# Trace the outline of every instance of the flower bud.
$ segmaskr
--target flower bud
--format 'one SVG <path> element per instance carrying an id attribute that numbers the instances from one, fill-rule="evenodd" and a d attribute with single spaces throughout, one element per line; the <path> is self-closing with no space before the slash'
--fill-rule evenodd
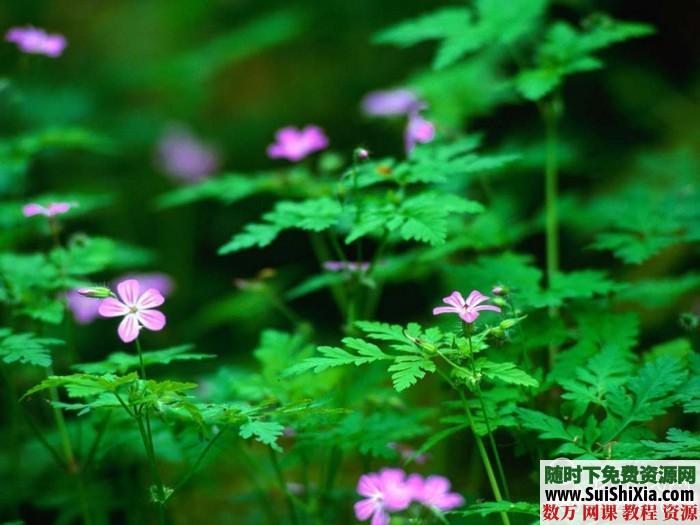
<path id="1" fill-rule="evenodd" d="M 493 288 L 492 289 L 492 294 L 499 296 L 503 296 L 508 295 L 509 291 L 510 290 L 506 287 L 502 285 L 498 285 Z"/>
<path id="2" fill-rule="evenodd" d="M 83 296 L 91 298 L 102 299 L 109 297 L 113 295 L 112 291 L 106 287 L 97 286 L 95 287 L 87 287 L 76 289 L 77 293 Z"/>
<path id="3" fill-rule="evenodd" d="M 356 148 L 354 152 L 355 157 L 359 160 L 366 160 L 370 155 L 368 150 L 360 147 L 361 148 Z"/>

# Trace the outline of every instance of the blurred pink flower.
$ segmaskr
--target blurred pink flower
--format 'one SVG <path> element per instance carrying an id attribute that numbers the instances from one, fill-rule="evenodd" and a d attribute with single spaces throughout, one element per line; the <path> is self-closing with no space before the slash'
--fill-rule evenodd
<path id="1" fill-rule="evenodd" d="M 37 203 L 29 203 L 22 208 L 22 212 L 25 217 L 30 217 L 36 215 L 42 215 L 50 217 L 65 213 L 77 205 L 65 202 L 60 202 L 58 203 L 51 203 L 47 206 L 43 206 Z"/>
<path id="2" fill-rule="evenodd" d="M 408 477 L 407 484 L 413 499 L 414 500 L 428 507 L 432 507 L 441 511 L 448 511 L 458 507 L 464 504 L 464 499 L 459 493 L 450 492 L 450 483 L 448 479 L 442 476 L 433 475 L 424 478 L 418 474 L 413 474 Z"/>
<path id="3" fill-rule="evenodd" d="M 460 292 L 454 291 L 450 296 L 443 298 L 443 302 L 450 305 L 446 307 L 442 306 L 433 309 L 433 314 L 436 315 L 447 313 L 453 313 L 458 314 L 461 319 L 467 323 L 472 323 L 478 318 L 480 311 L 489 311 L 502 312 L 499 307 L 492 305 L 482 305 L 480 304 L 490 299 L 476 290 L 473 290 L 465 300 Z"/>
<path id="4" fill-rule="evenodd" d="M 328 140 L 322 128 L 314 125 L 309 125 L 301 129 L 290 126 L 278 130 L 275 136 L 276 141 L 268 146 L 267 151 L 267 155 L 271 158 L 284 158 L 290 161 L 295 162 L 300 160 L 312 153 L 323 149 L 328 146 Z"/>
<path id="5" fill-rule="evenodd" d="M 367 94 L 363 99 L 361 105 L 365 114 L 373 116 L 397 116 L 406 114 L 421 106 L 422 104 L 414 93 L 407 89 L 400 88 L 392 90 L 373 91 Z"/>
<path id="6" fill-rule="evenodd" d="M 20 50 L 25 53 L 36 54 L 41 54 L 51 57 L 56 57 L 60 56 L 67 45 L 66 38 L 60 34 L 49 34 L 42 29 L 26 26 L 28 27 L 13 27 L 6 33 L 5 38 L 6 41 L 15 43 Z"/>
<path id="7" fill-rule="evenodd" d="M 357 272 L 359 271 L 364 272 L 368 270 L 370 266 L 369 262 L 338 261 L 337 261 L 325 261 L 323 264 L 323 268 L 328 271 L 334 272 L 338 272 L 346 270 L 350 272 Z"/>
<path id="8" fill-rule="evenodd" d="M 66 293 L 66 298 L 69 309 L 72 311 L 75 321 L 79 324 L 83 325 L 91 323 L 94 319 L 98 317 L 98 311 L 101 300 L 85 296 L 81 294 L 76 290 L 71 290 Z"/>
<path id="9" fill-rule="evenodd" d="M 361 476 L 358 482 L 357 489 L 359 495 L 366 497 L 354 504 L 355 517 L 362 522 L 371 518 L 371 525 L 388 525 L 390 518 L 389 513 L 406 509 L 410 505 L 412 498 L 412 491 L 405 481 L 406 473 L 400 469 L 385 469 L 377 473 L 370 473 Z"/>
<path id="10" fill-rule="evenodd" d="M 432 141 L 435 136 L 435 125 L 420 115 L 418 111 L 410 112 L 405 133 L 405 146 L 407 153 L 410 153 L 418 143 L 427 143 Z"/>
<path id="11" fill-rule="evenodd" d="M 176 179 L 190 183 L 198 182 L 219 169 L 220 161 L 217 151 L 212 147 L 202 142 L 196 137 L 184 126 L 177 125 L 167 128 L 158 144 L 158 162 L 161 169 L 167 174 Z"/>
<path id="12" fill-rule="evenodd" d="M 141 295 L 139 282 L 133 278 L 118 283 L 117 290 L 120 300 L 112 297 L 104 299 L 100 303 L 98 313 L 104 317 L 117 317 L 121 316 L 125 317 L 120 323 L 118 329 L 119 336 L 123 342 L 128 343 L 134 341 L 139 335 L 140 329 L 144 327 L 149 330 L 158 331 L 166 325 L 166 318 L 162 312 L 152 309 L 163 304 L 164 296 L 154 288 L 149 288 Z"/>

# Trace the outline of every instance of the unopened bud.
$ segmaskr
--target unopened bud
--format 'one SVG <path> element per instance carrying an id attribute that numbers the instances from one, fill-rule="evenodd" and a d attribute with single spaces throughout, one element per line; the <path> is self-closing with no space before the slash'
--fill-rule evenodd
<path id="1" fill-rule="evenodd" d="M 356 158 L 359 160 L 366 160 L 370 155 L 368 150 L 360 147 L 361 148 L 356 148 L 354 153 Z"/>
<path id="2" fill-rule="evenodd" d="M 499 296 L 503 296 L 508 295 L 509 291 L 510 290 L 506 287 L 502 285 L 496 285 L 492 290 L 492 294 Z"/>
<path id="3" fill-rule="evenodd" d="M 103 299 L 109 297 L 113 295 L 112 291 L 106 287 L 87 287 L 76 289 L 77 293 L 83 296 L 91 298 Z"/>

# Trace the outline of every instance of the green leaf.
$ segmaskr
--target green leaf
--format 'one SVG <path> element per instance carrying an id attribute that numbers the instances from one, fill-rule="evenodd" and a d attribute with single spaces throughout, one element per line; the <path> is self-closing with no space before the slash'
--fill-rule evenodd
<path id="1" fill-rule="evenodd" d="M 454 511 L 451 514 L 466 516 L 478 515 L 484 517 L 498 513 L 503 513 L 524 514 L 534 516 L 539 516 L 539 504 L 526 502 L 515 502 L 501 501 L 499 502 L 484 502 L 471 505 L 464 510 Z"/>
<path id="2" fill-rule="evenodd" d="M 554 440 L 563 441 L 572 444 L 576 447 L 577 451 L 581 453 L 586 451 L 577 445 L 581 440 L 583 436 L 583 432 L 581 428 L 573 426 L 565 427 L 563 423 L 558 419 L 538 411 L 522 408 L 517 408 L 517 414 L 524 428 L 537 431 L 540 439 L 547 440 Z"/>
<path id="3" fill-rule="evenodd" d="M 326 197 L 315 199 L 309 199 L 301 202 L 285 201 L 278 202 L 273 210 L 262 217 L 266 222 L 258 224 L 250 224 L 245 227 L 243 232 L 236 235 L 226 244 L 219 249 L 220 254 L 230 253 L 255 246 L 264 247 L 274 241 L 282 230 L 295 228 L 315 232 L 319 232 L 329 228 L 338 222 L 343 211 L 342 206 L 336 201 Z"/>
<path id="4" fill-rule="evenodd" d="M 508 362 L 493 362 L 485 358 L 480 358 L 475 361 L 475 366 L 479 372 L 483 374 L 487 379 L 501 381 L 505 383 L 531 387 L 538 387 L 539 383 L 536 379 L 517 367 L 514 363 Z"/>
<path id="5" fill-rule="evenodd" d="M 10 330 L 2 328 L 0 330 L 0 356 L 5 363 L 12 363 L 16 362 L 44 367 L 49 367 L 52 363 L 50 347 L 65 344 L 61 340 L 49 338 L 37 338 L 34 334 L 28 333 L 12 334 Z"/>
<path id="6" fill-rule="evenodd" d="M 325 346 L 318 347 L 318 350 L 322 357 L 314 357 L 308 358 L 285 371 L 284 375 L 294 375 L 303 373 L 309 370 L 319 373 L 329 368 L 348 365 L 353 365 L 358 366 L 374 362 L 379 360 L 392 359 L 392 356 L 385 354 L 375 345 L 359 339 L 353 338 L 344 338 L 343 343 L 349 348 L 357 351 L 357 355 L 351 353 L 341 348 Z"/>
<path id="7" fill-rule="evenodd" d="M 273 242 L 279 234 L 281 230 L 280 226 L 269 224 L 249 224 L 244 227 L 244 231 L 236 235 L 227 243 L 220 248 L 218 252 L 221 255 L 231 253 L 256 246 L 260 248 L 267 246 Z"/>
<path id="8" fill-rule="evenodd" d="M 203 200 L 215 199 L 227 204 L 232 204 L 257 193 L 271 188 L 276 176 L 272 174 L 264 174 L 253 176 L 246 174 L 223 174 L 214 178 L 208 179 L 200 183 L 185 186 L 171 191 L 160 196 L 156 201 L 159 208 L 164 209 L 189 204 Z"/>
<path id="9" fill-rule="evenodd" d="M 417 383 L 418 380 L 423 378 L 427 372 L 436 372 L 436 365 L 430 360 L 419 356 L 398 356 L 388 370 L 392 375 L 392 380 L 394 388 L 399 392 L 403 391 Z"/>
<path id="10" fill-rule="evenodd" d="M 75 370 L 89 374 L 94 374 L 115 373 L 122 374 L 131 369 L 138 370 L 140 367 L 140 361 L 137 355 L 121 352 L 117 352 L 109 355 L 107 359 L 100 362 L 77 364 L 72 366 Z M 167 365 L 173 362 L 190 361 L 194 361 L 215 358 L 215 355 L 209 354 L 194 353 L 188 352 L 195 346 L 188 344 L 161 350 L 143 352 L 143 362 L 146 367 L 157 364 L 162 365 Z"/>
<path id="11" fill-rule="evenodd" d="M 138 374 L 131 373 L 124 376 L 116 376 L 112 374 L 95 375 L 85 374 L 74 374 L 62 376 L 51 376 L 29 390 L 22 397 L 23 399 L 38 392 L 51 388 L 65 387 L 70 397 L 84 397 L 95 396 L 105 392 L 115 392 L 122 386 L 138 381 Z"/>
<path id="12" fill-rule="evenodd" d="M 677 393 L 678 386 L 684 382 L 687 376 L 680 361 L 673 357 L 661 357 L 645 364 L 637 376 L 631 379 L 625 388 L 620 387 L 608 396 L 608 404 L 611 414 L 605 424 L 607 430 L 604 441 L 609 442 L 619 435 L 633 423 L 642 423 L 650 420 L 665 413 L 666 409 L 678 401 L 679 397 Z"/>
<path id="13" fill-rule="evenodd" d="M 641 440 L 641 444 L 654 454 L 654 458 L 663 459 L 667 458 L 676 459 L 680 458 L 687 459 L 695 459 L 700 458 L 700 434 L 676 428 L 672 428 L 668 430 L 666 442 L 656 442 L 649 440 Z"/>
<path id="14" fill-rule="evenodd" d="M 253 437 L 258 441 L 269 446 L 275 451 L 282 452 L 281 448 L 277 443 L 277 439 L 283 434 L 284 428 L 281 424 L 271 421 L 252 420 L 240 426 L 240 436 L 246 439 Z"/>

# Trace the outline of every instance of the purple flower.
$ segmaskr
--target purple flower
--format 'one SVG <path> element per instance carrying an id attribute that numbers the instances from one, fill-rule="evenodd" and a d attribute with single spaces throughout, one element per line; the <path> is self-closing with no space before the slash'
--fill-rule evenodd
<path id="1" fill-rule="evenodd" d="M 415 110 L 423 105 L 414 93 L 407 89 L 395 89 L 393 90 L 376 91 L 368 93 L 363 99 L 361 105 L 365 114 L 373 116 L 397 116 L 406 114 Z"/>
<path id="2" fill-rule="evenodd" d="M 5 34 L 5 40 L 9 42 L 14 42 L 23 53 L 40 54 L 51 57 L 56 57 L 60 56 L 67 45 L 67 42 L 64 36 L 60 34 L 49 34 L 42 29 L 27 26 L 23 28 L 19 27 L 12 28 Z"/>
<path id="3" fill-rule="evenodd" d="M 297 162 L 312 153 L 323 149 L 328 146 L 328 140 L 322 128 L 314 125 L 309 125 L 301 129 L 290 126 L 283 128 L 277 131 L 275 136 L 276 141 L 268 146 L 267 151 L 267 155 L 271 158 L 284 158 L 293 162 Z"/>
<path id="4" fill-rule="evenodd" d="M 435 136 L 435 125 L 421 116 L 418 111 L 410 112 L 406 127 L 405 134 L 405 146 L 407 153 L 410 153 L 418 143 L 427 143 L 432 141 Z"/>
<path id="5" fill-rule="evenodd" d="M 171 126 L 165 132 L 158 143 L 158 162 L 161 169 L 166 173 L 174 178 L 185 182 L 192 183 L 200 181 L 218 169 L 220 165 L 219 155 L 214 148 L 199 141 L 185 126 Z"/>
<path id="6" fill-rule="evenodd" d="M 53 217 L 57 215 L 65 213 L 77 205 L 65 202 L 59 202 L 57 203 L 51 203 L 47 206 L 43 206 L 37 203 L 29 203 L 22 208 L 22 212 L 25 217 L 29 217 L 37 215 L 43 215 L 47 217 Z"/>
<path id="7" fill-rule="evenodd" d="M 129 279 L 118 283 L 117 288 L 119 299 L 111 297 L 101 300 L 98 311 L 99 315 L 106 317 L 117 317 L 121 316 L 125 317 L 120 323 L 118 329 L 119 336 L 123 342 L 128 343 L 133 341 L 137 338 L 142 327 L 155 331 L 161 330 L 166 325 L 166 319 L 164 314 L 155 308 L 163 304 L 164 298 L 161 293 L 152 288 L 148 289 L 141 295 L 139 281 L 133 279 Z"/>
<path id="8" fill-rule="evenodd" d="M 337 261 L 325 261 L 323 264 L 323 268 L 328 271 L 335 272 L 345 271 L 346 270 L 350 272 L 364 272 L 368 270 L 370 266 L 369 262 L 338 261 Z"/>
<path id="9" fill-rule="evenodd" d="M 490 299 L 476 290 L 473 290 L 465 300 L 460 292 L 454 291 L 450 296 L 443 298 L 443 302 L 450 305 L 446 307 L 442 306 L 433 309 L 433 314 L 436 315 L 447 313 L 457 313 L 461 319 L 467 323 L 472 323 L 478 318 L 480 311 L 489 311 L 502 312 L 498 306 L 480 304 Z"/>
<path id="10" fill-rule="evenodd" d="M 412 474 L 407 481 L 413 499 L 418 502 L 428 507 L 434 508 L 444 512 L 458 507 L 464 504 L 464 498 L 458 493 L 449 492 L 450 488 L 450 483 L 448 479 L 442 476 L 433 475 L 425 478 L 417 474 Z"/>
<path id="11" fill-rule="evenodd" d="M 371 518 L 371 525 L 388 525 L 390 518 L 389 513 L 406 509 L 410 505 L 412 498 L 412 491 L 405 481 L 405 472 L 400 469 L 385 469 L 378 473 L 370 473 L 361 476 L 358 482 L 357 489 L 359 495 L 366 497 L 354 504 L 354 510 L 357 520 L 365 521 Z"/>

